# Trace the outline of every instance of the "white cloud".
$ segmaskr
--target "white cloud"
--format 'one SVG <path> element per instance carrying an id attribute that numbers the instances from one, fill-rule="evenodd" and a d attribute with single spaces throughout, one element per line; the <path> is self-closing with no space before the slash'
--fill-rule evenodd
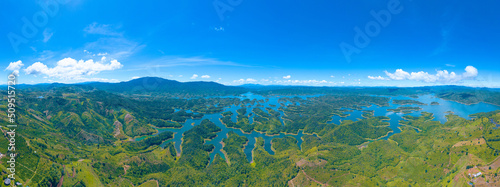
<path id="1" fill-rule="evenodd" d="M 201 78 L 206 79 L 210 78 L 210 76 L 208 75 L 202 75 Z"/>
<path id="2" fill-rule="evenodd" d="M 89 34 L 108 35 L 109 36 L 118 36 L 123 34 L 115 31 L 115 30 L 119 28 L 119 27 L 107 24 L 99 24 L 95 22 L 91 24 L 84 28 L 84 32 L 88 33 Z"/>
<path id="3" fill-rule="evenodd" d="M 329 77 L 334 78 L 336 77 L 332 75 Z"/>
<path id="4" fill-rule="evenodd" d="M 256 83 L 257 81 L 257 80 L 250 78 L 245 79 L 233 80 L 233 83 L 237 83 L 241 84 L 248 83 Z"/>
<path id="5" fill-rule="evenodd" d="M 455 72 L 451 72 L 451 73 L 446 70 L 438 70 L 436 74 L 430 74 L 427 72 L 422 71 L 418 72 L 413 72 L 409 73 L 401 69 L 397 69 L 394 73 L 390 73 L 385 70 L 385 73 L 390 79 L 395 80 L 410 80 L 426 82 L 433 83 L 433 82 L 448 83 L 460 82 L 460 81 L 468 79 L 473 79 L 478 76 L 478 71 L 475 67 L 471 66 L 467 66 L 464 73 L 460 75 L 456 74 Z"/>
<path id="6" fill-rule="evenodd" d="M 20 70 L 23 65 L 24 67 L 24 65 L 20 59 L 19 61 L 15 62 L 11 62 L 7 68 L 5 70 L 15 71 L 16 70 Z"/>
<path id="7" fill-rule="evenodd" d="M 139 69 L 134 69 L 136 70 L 154 68 L 172 67 L 181 66 L 227 66 L 248 67 L 253 67 L 255 66 L 244 65 L 229 61 L 223 61 L 216 59 L 212 58 L 198 57 L 185 57 L 169 56 L 165 56 L 160 58 L 159 58 L 152 61 L 148 64 L 141 64 Z"/>
<path id="8" fill-rule="evenodd" d="M 451 67 L 455 67 L 455 65 L 451 64 L 445 64 L 446 66 Z"/>
<path id="9" fill-rule="evenodd" d="M 224 27 L 214 27 L 214 30 L 217 31 L 225 31 Z"/>
<path id="10" fill-rule="evenodd" d="M 105 53 L 98 53 L 97 55 L 105 55 L 105 56 L 117 59 L 125 58 L 143 49 L 146 45 L 127 39 L 123 37 L 113 37 L 101 37 L 95 41 L 86 43 L 83 47 L 85 53 L 90 55 L 95 56 L 96 54 L 91 53 L 90 51 L 105 51 Z M 76 54 L 71 54 L 71 53 L 67 56 L 78 55 Z"/>
<path id="11" fill-rule="evenodd" d="M 471 66 L 467 66 L 465 69 L 466 72 L 462 75 L 466 78 L 472 78 L 477 77 L 478 73 L 478 71 L 475 67 Z"/>
<path id="12" fill-rule="evenodd" d="M 137 76 L 135 76 L 131 78 L 131 80 L 141 78 Z"/>
<path id="13" fill-rule="evenodd" d="M 183 75 L 179 75 L 178 77 L 183 77 Z"/>
<path id="14" fill-rule="evenodd" d="M 233 80 L 233 83 L 240 83 L 241 84 L 245 82 L 245 79 L 240 79 L 238 80 Z"/>
<path id="15" fill-rule="evenodd" d="M 378 77 L 368 76 L 369 79 L 376 80 L 389 80 L 389 79 L 379 76 Z"/>
<path id="16" fill-rule="evenodd" d="M 394 72 L 396 73 L 390 73 L 386 71 L 384 71 L 386 75 L 390 77 L 391 79 L 396 80 L 402 80 L 407 79 L 411 76 L 410 75 L 409 73 L 402 70 L 402 69 L 398 69 Z"/>
<path id="17" fill-rule="evenodd" d="M 74 79 L 80 82 L 108 82 L 115 83 L 120 82 L 119 80 L 115 79 L 98 78 L 90 78 L 81 77 Z M 52 82 L 54 82 L 53 79 Z"/>
<path id="18" fill-rule="evenodd" d="M 51 33 L 49 29 L 44 29 L 43 34 L 43 41 L 44 43 L 48 42 L 53 35 L 54 34 L 52 31 Z"/>
<path id="19" fill-rule="evenodd" d="M 286 85 L 293 84 L 305 85 L 316 84 L 324 84 L 329 82 L 325 80 L 318 81 L 320 80 L 276 80 L 278 81 L 274 81 L 278 84 L 288 84 Z"/>
<path id="20" fill-rule="evenodd" d="M 193 76 L 189 79 L 195 79 L 199 76 L 197 74 L 193 74 Z"/>
<path id="21" fill-rule="evenodd" d="M 290 79 L 291 77 L 291 75 L 286 75 L 288 76 L 283 76 L 283 79 Z"/>
<path id="22" fill-rule="evenodd" d="M 52 60 L 56 55 L 56 53 L 52 51 L 48 50 L 44 50 L 37 55 L 39 55 L 36 59 L 36 61 L 41 61 Z"/>
<path id="23" fill-rule="evenodd" d="M 95 75 L 103 71 L 109 71 L 119 69 L 123 67 L 121 63 L 116 60 L 112 60 L 108 62 L 104 56 L 100 61 L 94 62 L 92 59 L 84 61 L 82 60 L 77 61 L 77 60 L 70 58 L 66 58 L 58 61 L 56 67 L 50 68 L 46 65 L 40 62 L 36 62 L 24 70 L 26 74 L 37 75 L 41 74 L 46 75 L 49 77 L 54 77 L 62 79 L 70 79 L 81 80 L 85 78 L 83 76 Z"/>
<path id="24" fill-rule="evenodd" d="M 11 62 L 9 65 L 4 71 L 7 70 L 12 71 L 12 73 L 15 73 L 13 74 L 18 75 L 19 73 L 19 71 L 24 65 L 20 59 L 19 61 L 15 62 Z"/>

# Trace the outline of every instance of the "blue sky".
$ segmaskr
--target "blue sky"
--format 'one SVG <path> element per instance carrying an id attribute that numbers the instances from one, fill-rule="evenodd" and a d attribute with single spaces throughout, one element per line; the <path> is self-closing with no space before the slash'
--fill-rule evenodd
<path id="1" fill-rule="evenodd" d="M 6 77 L 11 71 L 18 71 L 20 82 L 30 84 L 56 82 L 70 83 L 92 81 L 105 81 L 109 82 L 126 81 L 138 77 L 155 76 L 182 81 L 214 81 L 229 85 L 243 84 L 337 86 L 415 86 L 448 84 L 487 87 L 500 87 L 500 32 L 499 1 L 487 0 L 480 3 L 468 1 L 366 0 L 341 1 L 319 0 L 314 2 L 302 0 L 250 1 L 246 0 L 170 1 L 141 1 L 53 0 L 25 1 L 3 0 L 0 4 L 1 23 L 0 38 L 0 63 L 2 70 L 0 76 Z"/>

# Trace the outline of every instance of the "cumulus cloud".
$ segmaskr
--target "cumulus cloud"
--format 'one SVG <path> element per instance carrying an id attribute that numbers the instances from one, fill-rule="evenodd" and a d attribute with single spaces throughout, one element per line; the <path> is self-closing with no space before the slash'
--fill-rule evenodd
<path id="1" fill-rule="evenodd" d="M 283 76 L 284 79 L 290 79 L 291 77 L 291 75 L 286 75 L 288 76 Z"/>
<path id="2" fill-rule="evenodd" d="M 210 78 L 210 76 L 208 75 L 202 75 L 201 78 L 206 79 Z"/>
<path id="3" fill-rule="evenodd" d="M 451 73 L 446 70 L 439 70 L 434 74 L 430 74 L 427 72 L 422 71 L 418 72 L 412 72 L 410 73 L 398 68 L 394 73 L 390 73 L 385 70 L 385 73 L 390 79 L 395 80 L 411 80 L 432 83 L 438 82 L 443 83 L 451 83 L 458 82 L 469 79 L 473 79 L 478 76 L 478 71 L 475 67 L 471 66 L 467 66 L 464 73 L 460 74 L 456 74 L 455 72 L 451 72 Z"/>
<path id="4" fill-rule="evenodd" d="M 11 71 L 16 75 L 18 75 L 19 71 L 24 65 L 20 59 L 19 61 L 15 62 L 11 62 L 9 65 L 4 71 L 7 70 Z"/>
<path id="5" fill-rule="evenodd" d="M 257 81 L 257 80 L 250 78 L 245 79 L 233 80 L 233 83 L 237 83 L 241 84 L 248 83 L 256 83 Z"/>
<path id="6" fill-rule="evenodd" d="M 391 79 L 396 80 L 402 80 L 409 79 L 410 75 L 408 72 L 401 70 L 403 69 L 398 69 L 394 72 L 396 73 L 389 73 L 388 71 L 384 71 L 386 75 L 390 77 Z"/>
<path id="7" fill-rule="evenodd" d="M 369 79 L 376 80 L 388 80 L 388 79 L 381 76 L 376 77 L 372 76 L 368 76 Z"/>
<path id="8" fill-rule="evenodd" d="M 468 78 L 472 78 L 477 77 L 478 73 L 478 71 L 475 67 L 471 66 L 467 66 L 465 69 L 465 71 L 467 72 L 463 73 L 463 77 Z"/>
<path id="9" fill-rule="evenodd" d="M 191 78 L 189 79 L 195 79 L 199 76 L 197 74 L 193 74 Z"/>
<path id="10" fill-rule="evenodd" d="M 116 60 L 109 61 L 103 56 L 100 61 L 95 62 L 91 59 L 86 61 L 82 60 L 77 61 L 77 60 L 70 58 L 65 58 L 57 62 L 57 66 L 50 68 L 46 65 L 40 62 L 36 62 L 24 70 L 26 74 L 35 75 L 46 75 L 49 77 L 54 77 L 64 79 L 81 79 L 85 76 L 94 75 L 99 73 L 102 71 L 109 71 L 119 69 L 123 67 L 121 63 Z"/>
<path id="11" fill-rule="evenodd" d="M 12 71 L 19 70 L 23 65 L 24 67 L 24 65 L 20 59 L 19 61 L 15 62 L 11 62 L 7 68 L 4 70 L 8 70 Z"/>

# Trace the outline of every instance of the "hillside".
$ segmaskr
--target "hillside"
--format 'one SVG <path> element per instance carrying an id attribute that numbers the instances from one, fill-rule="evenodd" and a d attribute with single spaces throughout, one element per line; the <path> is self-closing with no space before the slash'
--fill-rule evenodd
<path id="1" fill-rule="evenodd" d="M 373 111 L 362 109 L 371 106 L 390 106 L 389 98 L 368 95 L 354 88 L 310 98 L 292 97 L 278 97 L 276 106 L 263 107 L 268 99 L 257 99 L 224 97 L 173 98 L 169 96 L 182 93 L 191 96 L 208 94 L 192 87 L 194 93 L 181 91 L 186 84 L 229 91 L 246 91 L 239 88 L 204 82 L 182 83 L 155 78 L 151 81 L 162 81 L 153 92 L 122 87 L 135 85 L 143 88 L 147 79 L 118 83 L 92 83 L 72 85 L 50 84 L 25 87 L 18 97 L 17 120 L 19 124 L 18 151 L 18 180 L 30 186 L 53 186 L 60 183 L 64 186 L 134 186 L 157 184 L 163 186 L 296 186 L 320 184 L 331 186 L 375 186 L 425 186 L 462 185 L 471 180 L 464 175 L 468 169 L 476 167 L 484 173 L 486 178 L 477 178 L 478 184 L 499 181 L 495 173 L 500 170 L 497 160 L 500 152 L 498 130 L 495 124 L 500 122 L 500 111 L 475 114 L 470 121 L 451 113 L 447 115 L 448 122 L 444 123 L 435 120 L 432 113 L 423 112 L 416 116 L 406 115 L 399 123 L 402 132 L 384 139 L 392 130 L 389 126 L 390 117 L 374 115 Z M 6 91 L 0 91 L 2 96 L 1 125 L 4 136 L 0 138 L 0 152 L 5 154 L 8 142 L 6 136 Z M 333 116 L 348 116 L 347 111 L 362 110 L 363 116 L 356 120 L 343 120 L 339 124 L 329 123 Z M 413 94 L 424 92 L 408 89 L 399 89 L 392 92 Z M 8 157 L 4 157 L 0 166 L 5 179 Z M 251 139 L 239 132 L 256 132 L 263 133 Z M 303 92 L 306 88 L 285 88 L 295 93 Z M 206 143 L 213 140 L 221 141 L 221 150 L 216 149 L 215 143 Z M 173 90 L 168 96 L 157 90 L 169 88 Z M 382 93 L 394 88 L 376 88 L 374 92 Z M 174 141 L 176 136 L 182 136 L 179 149 Z M 247 160 L 246 149 L 251 146 L 251 160 Z M 397 100 L 402 104 L 408 104 L 411 100 Z M 222 152 L 211 159 L 211 154 L 217 151 Z M 148 100 L 145 95 L 159 94 Z M 293 138 L 299 132 L 304 133 L 300 138 Z M 238 107 L 234 112 L 228 111 L 229 107 Z M 279 138 L 269 136 L 287 134 Z M 273 91 L 283 93 L 284 89 Z M 166 127 L 174 131 L 165 131 Z M 320 90 L 325 88 L 310 88 Z"/>

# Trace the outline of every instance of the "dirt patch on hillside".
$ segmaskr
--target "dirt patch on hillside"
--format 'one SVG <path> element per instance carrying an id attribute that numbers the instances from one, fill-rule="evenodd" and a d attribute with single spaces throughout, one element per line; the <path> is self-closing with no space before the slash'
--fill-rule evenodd
<path id="1" fill-rule="evenodd" d="M 479 138 L 477 139 L 465 141 L 462 141 L 457 143 L 454 145 L 453 146 L 453 147 L 468 146 L 481 145 L 486 143 L 484 139 L 483 138 Z"/>
<path id="2" fill-rule="evenodd" d="M 490 164 L 482 167 L 478 167 L 482 170 L 485 171 L 496 171 L 500 166 L 500 157 L 497 158 L 497 159 Z"/>
<path id="3" fill-rule="evenodd" d="M 288 182 L 288 186 L 293 187 L 311 186 L 321 186 L 321 184 L 316 182 L 315 181 L 310 179 L 303 171 L 299 171 L 299 172 L 296 177 L 289 181 Z"/>
<path id="4" fill-rule="evenodd" d="M 134 118 L 132 115 L 128 114 L 126 114 L 124 118 L 124 120 L 126 124 L 135 119 Z"/>
<path id="5" fill-rule="evenodd" d="M 319 159 L 312 161 L 308 161 L 304 159 L 302 159 L 295 164 L 299 167 L 307 167 L 305 166 L 309 167 L 322 166 L 326 165 L 327 161 L 325 160 Z"/>
<path id="6" fill-rule="evenodd" d="M 120 133 L 120 128 L 121 130 L 123 125 L 118 121 L 115 121 L 114 124 L 115 127 L 114 132 L 114 137 L 115 137 L 119 136 L 121 132 Z"/>
<path id="7" fill-rule="evenodd" d="M 125 165 L 123 166 L 124 170 L 124 175 L 128 174 L 127 173 L 127 170 L 131 167 L 129 165 Z"/>

